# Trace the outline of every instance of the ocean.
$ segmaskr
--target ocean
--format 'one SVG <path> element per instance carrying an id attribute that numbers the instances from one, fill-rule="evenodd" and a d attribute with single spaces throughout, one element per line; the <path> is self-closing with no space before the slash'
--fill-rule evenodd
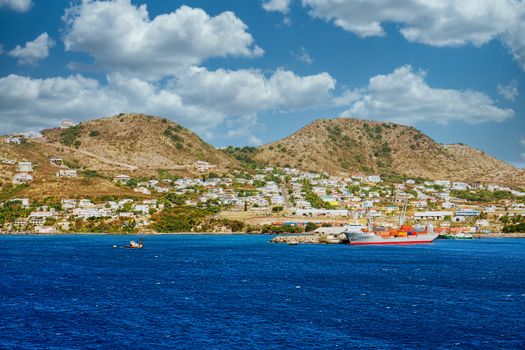
<path id="1" fill-rule="evenodd" d="M 346 245 L 281 245 L 268 243 L 270 236 L 226 235 L 168 235 L 146 236 L 143 250 L 115 249 L 111 245 L 121 245 L 136 237 L 100 235 L 64 236 L 0 236 L 0 349 L 206 349 L 430 349 L 525 348 L 525 239 L 488 239 L 464 241 L 437 241 L 430 245 L 353 247 Z"/>

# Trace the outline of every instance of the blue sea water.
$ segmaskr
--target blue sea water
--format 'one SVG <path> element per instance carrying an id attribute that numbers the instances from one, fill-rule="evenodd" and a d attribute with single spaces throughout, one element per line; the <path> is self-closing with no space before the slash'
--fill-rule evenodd
<path id="1" fill-rule="evenodd" d="M 112 249 L 112 244 L 125 244 L 131 238 L 123 236 L 0 236 L 0 348 L 16 349 L 306 349 L 362 348 L 367 349 L 430 349 L 525 348 L 525 239 L 494 239 L 463 241 L 437 241 L 430 245 L 404 246 L 352 247 L 345 245 L 280 245 L 268 243 L 270 236 L 213 236 L 209 235 L 179 236 L 146 236 L 143 250 Z"/>

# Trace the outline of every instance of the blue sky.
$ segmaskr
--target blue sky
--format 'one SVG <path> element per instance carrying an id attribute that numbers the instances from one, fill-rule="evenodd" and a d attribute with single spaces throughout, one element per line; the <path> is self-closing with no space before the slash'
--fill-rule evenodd
<path id="1" fill-rule="evenodd" d="M 414 126 L 441 143 L 466 143 L 520 167 L 525 166 L 525 11 L 525 3 L 517 0 L 444 0 L 439 7 L 416 0 L 393 5 L 391 1 L 282 0 L 260 1 L 221 0 L 181 1 L 78 1 L 0 0 L 0 134 L 52 127 L 65 117 L 78 121 L 125 112 L 140 112 L 168 117 L 195 131 L 213 145 L 255 145 L 273 141 L 286 136 L 315 119 L 343 116 L 397 122 Z"/>

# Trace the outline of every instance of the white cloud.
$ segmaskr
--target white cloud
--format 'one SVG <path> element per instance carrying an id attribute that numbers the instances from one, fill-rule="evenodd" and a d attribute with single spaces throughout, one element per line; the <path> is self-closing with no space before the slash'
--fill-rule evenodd
<path id="1" fill-rule="evenodd" d="M 308 65 L 313 63 L 314 62 L 309 53 L 304 47 L 301 47 L 298 51 L 292 52 L 292 54 L 294 57 L 294 58 L 303 63 L 308 64 Z"/>
<path id="2" fill-rule="evenodd" d="M 30 0 L 0 0 L 0 7 L 7 7 L 13 10 L 21 12 L 26 12 L 30 9 L 32 5 L 32 1 Z"/>
<path id="3" fill-rule="evenodd" d="M 303 6 L 309 7 L 311 15 L 329 21 L 333 21 L 335 25 L 352 32 L 362 37 L 386 35 L 381 24 L 388 22 L 401 23 L 400 32 L 408 41 L 422 43 L 434 46 L 458 46 L 468 44 L 480 46 L 494 39 L 500 39 L 510 50 L 523 69 L 525 69 L 525 2 L 517 0 L 443 0 L 439 1 L 409 0 L 401 2 L 393 0 L 375 0 L 371 1 L 351 0 L 344 1 L 338 0 L 302 0 Z"/>
<path id="4" fill-rule="evenodd" d="M 224 70 L 210 71 L 203 68 L 192 67 L 186 74 L 162 84 L 125 76 L 117 73 L 109 76 L 107 85 L 102 85 L 95 80 L 76 75 L 65 78 L 36 79 L 15 75 L 0 78 L 0 117 L 2 121 L 0 133 L 38 129 L 56 125 L 63 118 L 81 120 L 110 115 L 122 112 L 137 112 L 168 117 L 209 137 L 213 136 L 214 130 L 219 124 L 230 126 L 229 134 L 238 136 L 241 130 L 244 137 L 252 142 L 257 142 L 252 130 L 257 126 L 257 114 L 262 111 L 283 109 L 287 110 L 307 108 L 323 102 L 330 96 L 330 91 L 335 87 L 335 81 L 326 73 L 310 76 L 300 77 L 289 71 L 277 70 L 268 78 L 258 71 L 228 71 Z"/>
<path id="5" fill-rule="evenodd" d="M 524 147 L 525 147 L 525 137 L 522 137 L 520 140 L 520 145 Z"/>
<path id="6" fill-rule="evenodd" d="M 497 84 L 497 90 L 499 94 L 509 101 L 515 101 L 516 98 L 519 94 L 516 80 L 513 80 L 506 85 Z"/>
<path id="7" fill-rule="evenodd" d="M 23 47 L 18 45 L 12 50 L 9 53 L 10 56 L 18 59 L 18 63 L 24 65 L 29 65 L 34 64 L 38 61 L 45 58 L 49 56 L 49 49 L 55 45 L 55 42 L 49 36 L 47 32 L 45 32 L 38 36 L 35 40 L 27 42 Z"/>
<path id="8" fill-rule="evenodd" d="M 434 88 L 425 83 L 425 71 L 413 71 L 411 66 L 403 66 L 386 75 L 378 75 L 371 78 L 367 87 L 355 92 L 360 94 L 359 98 L 353 102 L 350 107 L 343 115 L 362 118 L 383 119 L 395 121 L 400 123 L 412 125 L 421 122 L 433 122 L 441 124 L 446 124 L 452 121 L 462 121 L 473 124 L 485 122 L 501 122 L 514 116 L 514 111 L 510 109 L 503 109 L 496 106 L 491 98 L 483 93 L 471 90 L 461 90 Z"/>
<path id="9" fill-rule="evenodd" d="M 108 71 L 154 79 L 176 74 L 178 70 L 199 64 L 211 57 L 241 56 L 248 57 L 263 55 L 263 50 L 254 44 L 253 38 L 247 31 L 247 27 L 233 12 L 224 12 L 212 18 L 201 9 L 182 6 L 174 12 L 160 15 L 150 20 L 146 5 L 136 6 L 132 5 L 129 0 L 119 0 L 99 2 L 88 0 L 68 10 L 63 18 L 67 26 L 64 39 L 66 50 L 86 52 L 95 59 L 95 64 L 104 70 Z"/>
<path id="10" fill-rule="evenodd" d="M 266 0 L 262 5 L 263 9 L 270 12 L 271 11 L 280 12 L 284 14 L 285 14 L 289 11 L 290 3 L 291 5 L 291 0 Z"/>
<path id="11" fill-rule="evenodd" d="M 302 77 L 296 75 L 292 72 L 278 69 L 268 78 L 258 71 L 254 70 L 244 70 L 230 71 L 221 69 L 214 71 L 195 67 L 172 83 L 172 88 L 180 94 L 184 100 L 192 104 L 199 104 L 211 109 L 217 110 L 227 115 L 252 115 L 262 110 L 293 109 L 301 109 L 324 103 L 330 97 L 330 93 L 335 87 L 335 81 L 329 74 L 325 73 Z"/>

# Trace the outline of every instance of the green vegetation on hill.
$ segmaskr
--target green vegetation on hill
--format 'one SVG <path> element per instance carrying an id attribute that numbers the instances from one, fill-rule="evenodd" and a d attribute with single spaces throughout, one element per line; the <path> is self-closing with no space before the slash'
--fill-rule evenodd
<path id="1" fill-rule="evenodd" d="M 60 135 L 59 139 L 61 143 L 67 146 L 72 146 L 77 148 L 80 146 L 80 142 L 78 139 L 82 131 L 82 125 L 76 125 L 63 130 Z"/>
<path id="2" fill-rule="evenodd" d="M 219 219 L 212 217 L 217 211 L 217 207 L 200 208 L 185 206 L 175 206 L 177 207 L 163 209 L 165 210 L 152 216 L 152 228 L 157 232 L 169 233 L 184 232 L 197 232 L 195 231 L 210 232 L 214 231 L 218 228 L 224 227 L 228 229 L 232 232 L 242 232 L 245 227 L 243 223 L 235 220 Z"/>
<path id="3" fill-rule="evenodd" d="M 507 191 L 494 191 L 482 190 L 471 192 L 472 191 L 467 191 L 451 190 L 451 196 L 473 202 L 493 202 L 506 199 L 512 199 L 514 198 L 513 194 Z"/>
<path id="4" fill-rule="evenodd" d="M 521 215 L 510 217 L 506 215 L 500 218 L 500 220 L 504 225 L 503 229 L 501 230 L 505 233 L 520 233 L 525 232 L 525 217 L 521 216 Z"/>
<path id="5" fill-rule="evenodd" d="M 253 158 L 257 151 L 257 148 L 248 146 L 246 147 L 236 147 L 228 146 L 222 150 L 229 155 L 232 156 L 239 161 L 245 166 L 249 168 L 255 168 L 259 163 Z"/>

